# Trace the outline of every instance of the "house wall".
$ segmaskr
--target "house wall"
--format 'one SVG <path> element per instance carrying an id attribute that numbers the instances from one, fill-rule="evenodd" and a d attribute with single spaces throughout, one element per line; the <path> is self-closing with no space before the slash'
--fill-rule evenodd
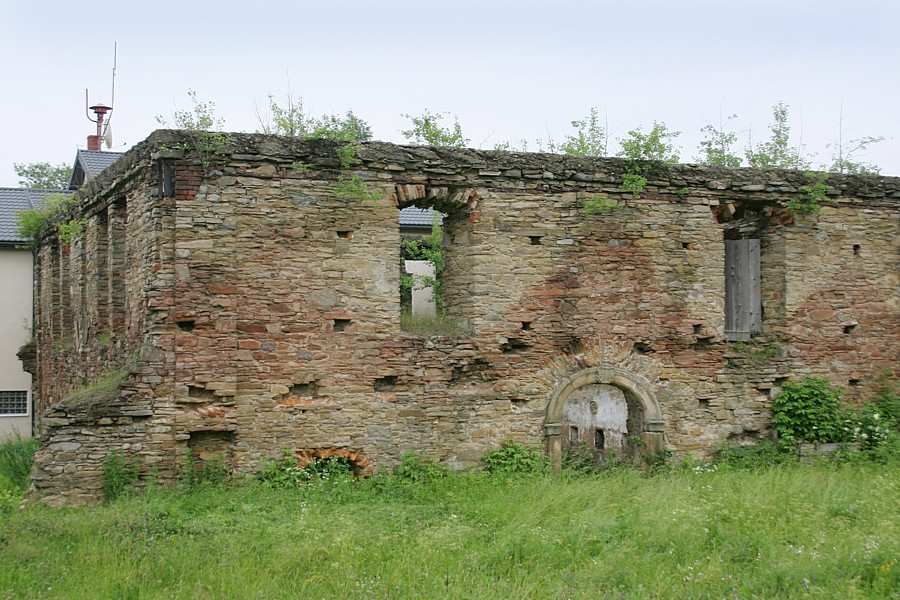
<path id="1" fill-rule="evenodd" d="M 23 391 L 29 393 L 28 411 L 25 415 L 5 416 L 0 409 L 0 440 L 16 434 L 22 437 L 32 437 L 32 422 L 31 393 L 32 379 L 31 374 L 23 370 L 22 365 L 15 352 L 30 339 L 30 327 L 32 316 L 32 251 L 12 248 L 0 248 L 0 268 L 3 284 L 0 288 L 0 339 L 4 339 L 3 352 L 0 356 L 0 391 Z"/>
<path id="2" fill-rule="evenodd" d="M 558 460 L 560 417 L 567 397 L 593 383 L 621 388 L 628 407 L 629 443 L 649 450 L 704 454 L 723 442 L 747 443 L 770 435 L 771 402 L 785 380 L 808 373 L 828 376 L 858 402 L 874 393 L 881 368 L 894 366 L 900 353 L 900 299 L 897 289 L 900 181 L 894 178 L 832 176 L 832 205 L 819 214 L 793 217 L 781 207 L 808 181 L 803 173 L 680 166 L 654 173 L 640 196 L 621 190 L 623 161 L 365 144 L 352 171 L 340 171 L 333 145 L 266 136 L 229 135 L 229 152 L 207 165 L 178 149 L 183 143 L 174 132 L 157 132 L 79 193 L 87 222 L 84 234 L 67 246 L 43 239 L 36 271 L 39 291 L 37 348 L 43 446 L 36 459 L 35 488 L 46 498 L 76 500 L 98 495 L 104 459 L 115 448 L 166 483 L 178 475 L 188 451 L 201 460 L 220 457 L 238 474 L 250 474 L 288 449 L 301 459 L 332 454 L 352 457 L 361 472 L 390 467 L 410 448 L 455 467 L 476 466 L 482 453 L 509 437 L 545 445 Z M 398 210 L 413 203 L 445 213 L 444 310 L 461 325 L 458 335 L 423 338 L 400 328 Z M 724 331 L 724 238 L 739 236 L 760 238 L 763 332 L 745 345 L 728 344 Z M 343 199 L 334 191 L 340 175 L 359 177 L 378 199 Z M 599 195 L 621 208 L 585 216 L 583 203 Z M 172 194 L 159 182 L 168 168 L 175 174 Z"/>

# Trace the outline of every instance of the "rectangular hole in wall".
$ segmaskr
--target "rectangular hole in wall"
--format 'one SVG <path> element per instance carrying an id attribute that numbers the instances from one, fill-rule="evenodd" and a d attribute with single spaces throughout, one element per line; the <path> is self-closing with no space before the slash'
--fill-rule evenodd
<path id="1" fill-rule="evenodd" d="M 860 246 L 859 244 L 854 244 L 853 247 L 853 253 L 854 255 L 859 256 L 861 247 Z"/>
<path id="2" fill-rule="evenodd" d="M 594 432 L 594 449 L 605 449 L 605 435 L 603 430 L 598 428 Z"/>
<path id="3" fill-rule="evenodd" d="M 521 324 L 522 330 L 525 331 L 531 330 L 532 326 L 532 323 L 528 321 L 522 321 Z"/>
<path id="4" fill-rule="evenodd" d="M 214 391 L 202 387 L 196 386 L 188 386 L 188 394 L 190 398 L 194 398 L 207 401 L 212 401 L 216 399 Z"/>
<path id="5" fill-rule="evenodd" d="M 186 332 L 192 332 L 195 327 L 195 320 L 181 320 L 176 322 L 177 326 L 178 326 L 179 330 Z"/>
<path id="6" fill-rule="evenodd" d="M 859 386 L 861 380 L 857 379 L 849 379 L 848 384 L 851 387 L 855 387 Z"/>
<path id="7" fill-rule="evenodd" d="M 516 353 L 524 351 L 531 347 L 531 344 L 524 340 L 516 338 L 508 338 L 508 341 L 500 346 L 503 353 L 504 354 Z"/>
<path id="8" fill-rule="evenodd" d="M 578 432 L 578 428 L 574 426 L 569 426 L 569 444 L 575 444 L 578 442 L 579 438 Z"/>
<path id="9" fill-rule="evenodd" d="M 333 319 L 333 332 L 340 332 L 345 331 L 349 327 L 353 320 L 347 319 Z"/>
<path id="10" fill-rule="evenodd" d="M 234 433 L 229 431 L 192 431 L 186 445 L 191 449 L 191 456 L 196 461 L 195 468 L 199 472 L 202 468 L 202 462 L 214 460 L 221 460 L 225 465 L 230 465 L 234 440 Z"/>
<path id="11" fill-rule="evenodd" d="M 710 399 L 706 398 L 702 398 L 698 399 L 698 405 L 700 409 L 708 409 L 710 406 Z"/>
<path id="12" fill-rule="evenodd" d="M 542 236 L 529 236 L 530 244 L 531 245 L 541 245 L 542 243 Z"/>
<path id="13" fill-rule="evenodd" d="M 682 248 L 685 249 L 693 249 L 692 243 L 688 242 L 682 242 Z"/>
<path id="14" fill-rule="evenodd" d="M 292 385 L 289 390 L 289 395 L 292 397 L 314 397 L 317 395 L 318 387 L 317 382 L 313 381 L 311 382 Z"/>
<path id="15" fill-rule="evenodd" d="M 849 325 L 844 326 L 843 331 L 844 334 L 852 334 L 856 327 L 856 324 L 851 324 Z"/>
<path id="16" fill-rule="evenodd" d="M 374 391 L 381 391 L 388 390 L 394 387 L 397 383 L 398 376 L 394 375 L 390 375 L 388 376 L 384 376 L 376 379 L 374 383 Z"/>
<path id="17" fill-rule="evenodd" d="M 337 234 L 338 238 L 343 239 L 352 239 L 353 233 L 353 232 L 348 230 L 346 231 L 337 231 Z"/>

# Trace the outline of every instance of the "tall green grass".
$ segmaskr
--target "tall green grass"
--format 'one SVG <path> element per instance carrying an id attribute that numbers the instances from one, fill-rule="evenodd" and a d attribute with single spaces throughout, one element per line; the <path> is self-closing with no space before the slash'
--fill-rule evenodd
<path id="1" fill-rule="evenodd" d="M 653 475 L 630 469 L 613 470 L 589 477 L 541 476 L 513 479 L 471 473 L 411 483 L 390 476 L 363 481 L 329 480 L 296 489 L 275 489 L 254 483 L 229 487 L 201 486 L 185 494 L 162 489 L 89 508 L 51 509 L 36 502 L 0 515 L 0 598 L 358 598 L 369 599 L 440 598 L 900 598 L 900 473 L 894 464 L 791 464 L 747 471 L 706 465 L 678 468 Z"/>
<path id="2" fill-rule="evenodd" d="M 22 438 L 17 432 L 10 436 L 0 440 L 0 489 L 11 488 L 22 490 L 27 487 L 32 464 L 32 459 L 39 446 L 38 440 L 31 438 Z"/>

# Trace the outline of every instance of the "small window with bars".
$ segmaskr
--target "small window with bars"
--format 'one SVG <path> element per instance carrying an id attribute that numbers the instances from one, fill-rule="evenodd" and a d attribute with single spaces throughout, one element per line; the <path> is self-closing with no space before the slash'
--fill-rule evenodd
<path id="1" fill-rule="evenodd" d="M 19 415 L 28 415 L 28 391 L 0 391 L 0 416 Z"/>

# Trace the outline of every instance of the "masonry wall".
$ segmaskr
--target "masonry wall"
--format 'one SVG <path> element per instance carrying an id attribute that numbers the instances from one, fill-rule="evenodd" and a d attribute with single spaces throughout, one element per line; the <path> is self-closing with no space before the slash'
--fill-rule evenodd
<path id="1" fill-rule="evenodd" d="M 361 473 L 392 466 L 410 448 L 456 467 L 476 466 L 482 453 L 508 437 L 555 446 L 551 402 L 584 372 L 624 387 L 647 422 L 639 433 L 657 449 L 703 453 L 726 440 L 744 443 L 769 435 L 771 401 L 784 381 L 808 372 L 828 376 L 858 402 L 874 392 L 881 368 L 896 366 L 900 336 L 898 179 L 831 176 L 833 204 L 820 215 L 792 216 L 781 207 L 808 181 L 802 173 L 679 166 L 653 175 L 641 196 L 621 191 L 622 161 L 364 144 L 352 169 L 341 170 L 332 144 L 263 136 L 230 135 L 228 152 L 208 164 L 178 149 L 184 141 L 176 132 L 157 132 L 80 192 L 86 231 L 68 245 L 43 239 L 36 264 L 38 377 L 44 443 L 36 461 L 35 489 L 52 500 L 96 497 L 104 460 L 115 448 L 166 482 L 176 477 L 188 451 L 201 460 L 221 458 L 238 474 L 254 473 L 262 461 L 292 450 L 299 460 L 334 454 L 350 458 Z M 445 217 L 444 305 L 462 328 L 456 336 L 415 336 L 400 330 L 398 209 L 411 204 L 441 210 Z M 760 238 L 764 331 L 747 344 L 728 344 L 724 334 L 724 238 Z M 339 177 L 358 177 L 379 199 L 340 199 L 334 189 Z M 621 208 L 586 217 L 582 205 L 598 194 Z"/>

